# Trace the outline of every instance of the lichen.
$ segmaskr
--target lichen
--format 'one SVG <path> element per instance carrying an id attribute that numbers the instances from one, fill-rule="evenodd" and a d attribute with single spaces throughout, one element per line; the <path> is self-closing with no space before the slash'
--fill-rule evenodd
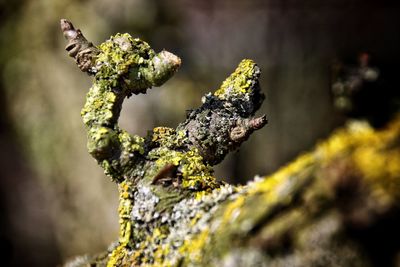
<path id="1" fill-rule="evenodd" d="M 368 225 L 376 214 L 383 214 L 400 200 L 400 154 L 399 149 L 400 115 L 384 129 L 376 130 L 367 123 L 358 121 L 350 123 L 316 146 L 314 151 L 302 154 L 296 160 L 269 176 L 258 178 L 244 186 L 235 187 L 217 181 L 213 174 L 212 166 L 222 161 L 229 152 L 236 149 L 254 132 L 266 124 L 266 116 L 253 117 L 264 99 L 258 81 L 260 70 L 252 60 L 244 59 L 216 92 L 204 95 L 200 108 L 189 111 L 185 120 L 175 128 L 156 127 L 144 137 L 129 134 L 117 125 L 123 101 L 133 94 L 143 93 L 152 86 L 159 86 L 171 77 L 180 65 L 180 59 L 167 51 L 155 53 L 146 42 L 126 34 L 117 34 L 96 48 L 68 23 L 64 21 L 62 25 L 78 66 L 94 76 L 94 83 L 89 91 L 82 115 L 87 131 L 89 152 L 104 169 L 106 174 L 118 184 L 120 199 L 118 212 L 120 228 L 118 241 L 103 255 L 97 259 L 79 258 L 74 265 L 90 264 L 111 267 L 120 266 L 248 266 L 267 263 L 274 266 L 342 266 L 347 265 L 368 266 L 358 246 L 346 236 L 340 221 Z M 344 185 L 352 189 L 342 193 Z"/>
<path id="2" fill-rule="evenodd" d="M 224 81 L 219 89 L 214 92 L 214 95 L 221 99 L 226 100 L 230 98 L 234 98 L 245 97 L 252 92 L 252 87 L 253 89 L 254 84 L 257 80 L 260 73 L 257 66 L 251 59 L 246 59 L 241 61 L 241 62 L 235 71 Z"/>
<path id="3" fill-rule="evenodd" d="M 117 34 L 99 46 L 100 52 L 96 59 L 96 63 L 95 68 L 97 69 L 95 79 L 102 87 L 113 88 L 119 88 L 116 90 L 124 90 L 127 95 L 134 93 L 136 94 L 151 87 L 152 83 L 146 79 L 143 79 L 144 70 L 147 69 L 152 60 L 155 56 L 155 52 L 150 47 L 147 43 L 137 38 L 133 38 L 128 34 Z"/>
<path id="4" fill-rule="evenodd" d="M 236 193 L 236 188 L 217 181 L 213 174 L 212 166 L 220 162 L 231 151 L 237 149 L 254 131 L 263 127 L 266 123 L 265 115 L 259 118 L 252 118 L 264 99 L 258 83 L 260 70 L 252 60 L 243 60 L 235 71 L 214 94 L 208 93 L 204 98 L 203 105 L 187 113 L 187 119 L 175 128 L 156 127 L 145 137 L 130 135 L 118 126 L 118 120 L 124 100 L 134 94 L 145 93 L 147 89 L 163 84 L 175 73 L 181 62 L 178 57 L 166 51 L 155 53 L 147 43 L 128 34 L 117 34 L 97 47 L 88 42 L 79 31 L 74 29 L 71 23 L 64 20 L 62 23 L 64 34 L 69 41 L 67 48 L 78 64 L 82 63 L 79 59 L 86 59 L 81 69 L 94 76 L 94 82 L 87 95 L 86 102 L 81 113 L 87 132 L 88 141 L 87 146 L 89 152 L 98 162 L 108 176 L 118 184 L 120 197 L 119 214 L 120 231 L 118 242 L 109 252 L 108 267 L 129 263 L 135 265 L 175 265 L 182 261 L 182 255 L 189 251 L 189 245 L 182 246 L 187 238 L 194 237 L 201 232 L 206 233 L 205 228 L 217 208 L 216 204 L 223 202 Z M 91 52 L 89 56 L 79 49 L 90 46 Z M 203 247 L 204 239 L 198 239 L 198 248 Z M 195 258 L 199 261 L 200 254 L 192 248 Z M 155 249 L 154 244 L 159 244 L 164 250 Z M 181 251 L 176 250 L 181 245 Z"/>
<path id="5" fill-rule="evenodd" d="M 397 146 L 400 132 L 400 119 L 399 116 L 381 130 L 377 130 L 373 128 L 366 122 L 350 122 L 346 128 L 336 131 L 330 139 L 318 145 L 316 153 L 322 156 L 327 165 L 335 158 L 351 157 L 349 160 L 353 163 L 353 168 L 370 183 L 374 186 L 385 192 L 387 196 L 399 197 L 400 187 L 398 180 L 400 176 L 400 153 Z"/>
<path id="6" fill-rule="evenodd" d="M 181 167 L 179 171 L 181 175 L 181 184 L 182 188 L 199 191 L 217 188 L 220 185 L 216 181 L 215 177 L 212 175 L 213 171 L 211 167 L 203 162 L 203 158 L 199 154 L 195 148 L 192 149 L 186 152 L 182 152 L 168 149 L 167 146 L 150 151 L 148 155 L 149 159 L 155 161 L 155 173 L 159 172 L 161 168 L 168 164 L 172 164 Z"/>
<path id="7" fill-rule="evenodd" d="M 188 238 L 179 249 L 184 255 L 184 265 L 203 266 L 220 266 L 221 262 L 217 260 L 229 261 L 233 251 L 249 244 L 261 244 L 267 258 L 263 258 L 264 262 L 284 266 L 291 263 L 295 260 L 312 264 L 312 262 L 328 262 L 335 264 L 342 262 L 352 262 L 357 266 L 366 266 L 366 259 L 359 255 L 359 247 L 349 240 L 342 240 L 342 246 L 336 245 L 337 236 L 343 236 L 343 228 L 331 228 L 328 233 L 324 222 L 339 220 L 340 216 L 337 211 L 330 213 L 332 204 L 335 200 L 336 183 L 329 166 L 338 159 L 349 161 L 352 167 L 363 177 L 369 201 L 375 204 L 368 208 L 378 209 L 370 214 L 381 213 L 399 200 L 399 173 L 396 169 L 400 167 L 398 144 L 400 133 L 400 116 L 394 121 L 383 130 L 374 130 L 368 124 L 353 122 L 337 131 L 327 140 L 318 144 L 315 150 L 304 154 L 272 175 L 258 179 L 239 189 L 225 202 L 213 204 L 216 209 L 208 223 L 198 234 Z M 280 250 L 278 243 L 285 246 L 284 251 L 290 251 L 290 245 L 300 250 L 289 254 L 286 258 L 274 254 Z M 313 238 L 324 246 L 317 249 L 312 242 L 302 243 L 308 238 Z M 319 224 L 318 220 L 325 212 L 327 217 Z M 332 257 L 330 249 L 341 255 Z M 318 234 L 309 229 L 320 229 Z M 241 240 L 237 247 L 235 240 Z M 391 165 L 386 168 L 382 164 Z M 255 258 L 253 263 L 261 259 Z M 196 255 L 202 255 L 200 260 Z M 338 175 L 345 176 L 345 172 Z M 256 247 L 250 251 L 257 251 Z M 247 257 L 245 252 L 242 257 Z M 200 246 L 192 246 L 193 243 Z M 188 255 L 193 255 L 193 259 Z"/>
<path id="8" fill-rule="evenodd" d="M 136 251 L 130 258 L 133 264 L 137 265 L 154 266 L 176 266 L 183 263 L 184 261 L 188 264 L 194 264 L 200 261 L 201 250 L 207 237 L 207 232 L 212 231 L 209 224 L 217 210 L 219 204 L 223 203 L 232 197 L 234 197 L 237 192 L 233 186 L 225 185 L 216 189 L 197 200 L 194 198 L 185 198 L 175 203 L 170 212 L 161 214 L 153 213 L 152 219 L 147 221 L 146 226 L 148 226 L 157 219 L 162 222 L 156 227 L 142 240 L 136 243 Z M 198 256 L 194 258 L 187 258 L 188 252 Z M 138 197 L 139 203 L 134 205 L 143 205 L 141 201 L 142 197 Z M 197 247 L 193 246 L 193 240 L 196 240 Z M 150 210 L 153 208 L 146 208 L 143 210 Z M 198 238 L 199 233 L 203 238 Z M 146 201 L 151 203 L 153 201 Z"/>
<path id="9" fill-rule="evenodd" d="M 123 260 L 128 254 L 129 248 L 128 246 L 131 240 L 132 233 L 132 229 L 131 214 L 133 207 L 133 196 L 131 193 L 131 189 L 132 185 L 129 181 L 125 181 L 119 184 L 119 209 L 118 207 L 120 229 L 119 232 L 119 238 L 117 247 L 110 253 L 109 259 L 107 263 L 107 267 L 114 267 L 121 266 Z"/>
<path id="10" fill-rule="evenodd" d="M 367 266 L 358 246 L 346 237 L 342 222 L 367 225 L 377 216 L 384 213 L 399 201 L 400 157 L 399 147 L 400 115 L 384 129 L 377 130 L 362 122 L 353 122 L 338 130 L 327 140 L 319 143 L 313 151 L 304 154 L 272 175 L 256 179 L 245 186 L 234 187 L 217 181 L 213 174 L 212 166 L 220 162 L 229 152 L 238 148 L 251 134 L 266 124 L 266 117 L 252 118 L 264 99 L 258 84 L 260 70 L 252 60 L 243 60 L 215 93 L 208 93 L 202 98 L 203 105 L 188 112 L 186 120 L 175 128 L 156 127 L 145 137 L 131 135 L 118 127 L 118 120 L 123 100 L 133 94 L 142 93 L 152 86 L 159 86 L 173 75 L 180 64 L 179 58 L 165 51 L 156 54 L 146 43 L 127 34 L 118 34 L 97 48 L 88 45 L 86 38 L 83 47 L 90 47 L 90 57 L 84 64 L 75 58 L 79 65 L 95 76 L 82 113 L 88 136 L 88 150 L 113 180 L 118 183 L 120 198 L 119 210 L 120 222 L 119 240 L 97 263 L 107 262 L 107 266 L 223 266 L 230 263 L 237 267 L 268 263 L 275 266 L 311 266 L 315 263 L 321 266 Z M 67 39 L 75 46 L 84 41 L 72 39 L 74 28 L 64 21 Z M 76 46 L 73 55 L 86 55 Z M 283 254 L 277 244 L 286 246 Z M 347 186 L 353 190 L 340 192 Z M 78 260 L 76 264 L 85 264 L 85 260 Z"/>

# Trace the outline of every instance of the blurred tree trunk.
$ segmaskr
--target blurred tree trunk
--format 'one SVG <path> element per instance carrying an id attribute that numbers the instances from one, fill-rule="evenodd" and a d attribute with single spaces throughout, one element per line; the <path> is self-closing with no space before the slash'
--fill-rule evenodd
<path id="1" fill-rule="evenodd" d="M 168 236 L 160 237 L 160 229 L 150 233 L 145 242 L 131 244 L 131 252 L 116 260 L 116 253 L 103 254 L 100 258 L 78 258 L 65 266 L 86 266 L 88 261 L 97 266 L 130 266 L 284 266 L 399 266 L 398 259 L 400 251 L 400 233 L 397 228 L 400 222 L 400 211 L 398 203 L 400 196 L 400 115 L 382 129 L 376 130 L 363 121 L 353 121 L 335 132 L 327 139 L 316 146 L 314 150 L 301 156 L 272 175 L 254 181 L 232 193 L 214 193 L 204 197 L 197 202 L 188 202 L 180 211 L 179 218 L 185 221 L 185 213 L 197 212 L 186 224 L 178 222 L 169 228 Z M 210 206 L 201 212 L 198 206 L 205 203 Z"/>

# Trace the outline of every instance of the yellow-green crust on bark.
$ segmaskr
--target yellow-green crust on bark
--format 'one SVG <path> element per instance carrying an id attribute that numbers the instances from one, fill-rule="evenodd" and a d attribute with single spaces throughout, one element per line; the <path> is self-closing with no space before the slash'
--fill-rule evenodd
<path id="1" fill-rule="evenodd" d="M 82 55 L 75 61 L 95 78 L 81 114 L 87 130 L 89 152 L 104 169 L 106 174 L 118 184 L 120 196 L 120 232 L 118 241 L 102 256 L 78 258 L 72 266 L 108 266 L 358 266 L 371 266 L 371 262 L 359 237 L 376 223 L 399 211 L 397 203 L 400 197 L 400 116 L 378 131 L 365 122 L 355 121 L 336 131 L 325 141 L 318 144 L 313 151 L 304 154 L 272 175 L 257 179 L 245 186 L 237 187 L 217 182 L 213 174 L 212 166 L 222 161 L 229 152 L 239 147 L 253 132 L 266 124 L 266 117 L 253 118 L 263 100 L 258 81 L 260 70 L 252 60 L 244 59 L 216 92 L 203 96 L 203 106 L 188 112 L 186 120 L 175 128 L 157 127 L 145 137 L 131 135 L 118 127 L 118 120 L 123 100 L 133 94 L 143 93 L 152 86 L 158 86 L 170 78 L 180 65 L 180 59 L 166 50 L 156 54 L 145 42 L 126 34 L 118 34 L 96 48 L 89 45 L 83 36 L 75 34 L 73 26 L 64 21 L 64 28 L 73 56 Z M 89 56 L 79 49 L 89 49 Z M 83 65 L 81 58 L 88 59 Z"/>

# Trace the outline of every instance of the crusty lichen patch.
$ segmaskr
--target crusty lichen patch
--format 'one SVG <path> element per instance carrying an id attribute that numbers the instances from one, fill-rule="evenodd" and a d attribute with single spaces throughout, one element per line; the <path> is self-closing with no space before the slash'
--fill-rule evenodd
<path id="1" fill-rule="evenodd" d="M 220 204 L 235 196 L 237 192 L 235 188 L 229 185 L 225 185 L 204 195 L 200 199 L 190 198 L 186 198 L 176 203 L 169 213 L 159 214 L 161 223 L 151 231 L 147 237 L 140 242 L 136 243 L 136 248 L 130 259 L 135 265 L 152 266 L 177 266 L 180 264 L 195 264 L 201 262 L 202 251 L 207 241 L 208 232 L 212 231 L 209 225 Z M 194 257 L 187 257 L 188 253 Z"/>
<path id="2" fill-rule="evenodd" d="M 251 93 L 254 85 L 258 77 L 260 72 L 257 68 L 256 64 L 251 59 L 246 59 L 241 61 L 241 62 L 235 71 L 224 81 L 219 89 L 214 92 L 214 95 L 221 99 L 225 100 L 231 98 L 245 97 L 246 95 Z"/>
<path id="3" fill-rule="evenodd" d="M 109 259 L 107 263 L 107 267 L 114 267 L 121 266 L 125 257 L 128 255 L 129 249 L 128 245 L 131 239 L 132 231 L 131 213 L 133 206 L 133 196 L 131 193 L 131 189 L 132 185 L 129 181 L 125 181 L 119 184 L 119 209 L 118 207 L 120 229 L 119 234 L 119 238 L 117 247 L 110 253 Z"/>
<path id="4" fill-rule="evenodd" d="M 127 95 L 143 92 L 154 85 L 159 83 L 158 79 L 162 76 L 154 72 L 155 64 L 158 63 L 158 58 L 163 54 L 156 54 L 147 43 L 138 38 L 134 38 L 127 34 L 117 34 L 99 46 L 99 54 L 96 59 L 96 70 L 97 68 L 96 78 L 97 82 L 106 87 L 118 88 L 118 90 L 124 90 Z M 170 76 L 174 71 L 176 67 L 172 61 L 167 63 L 172 69 L 172 73 L 163 72 L 165 76 Z M 168 77 L 162 77 L 162 79 L 168 79 Z M 180 60 L 176 59 L 177 63 Z"/>

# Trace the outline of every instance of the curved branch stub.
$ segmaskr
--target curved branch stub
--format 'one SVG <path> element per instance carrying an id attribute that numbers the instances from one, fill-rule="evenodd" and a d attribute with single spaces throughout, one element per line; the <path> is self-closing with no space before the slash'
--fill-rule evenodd
<path id="1" fill-rule="evenodd" d="M 95 71 L 91 69 L 94 67 L 94 58 L 99 52 L 97 48 L 83 36 L 82 32 L 78 29 L 75 29 L 72 23 L 65 19 L 61 19 L 61 29 L 64 35 L 68 42 L 65 49 L 68 51 L 69 56 L 73 57 L 76 63 L 82 72 L 87 72 L 92 75 Z"/>

